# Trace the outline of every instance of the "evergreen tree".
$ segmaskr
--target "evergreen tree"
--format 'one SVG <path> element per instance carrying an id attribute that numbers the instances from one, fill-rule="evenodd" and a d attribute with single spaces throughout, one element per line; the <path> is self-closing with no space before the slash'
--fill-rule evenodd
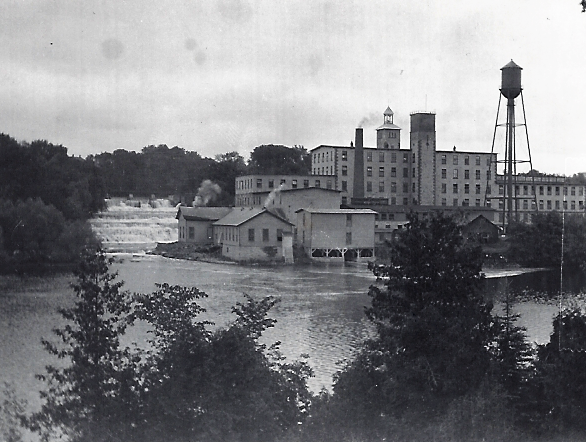
<path id="1" fill-rule="evenodd" d="M 142 400 L 142 419 L 148 440 L 203 441 L 273 441 L 302 419 L 309 402 L 306 380 L 312 373 L 305 363 L 285 364 L 280 357 L 273 359 L 265 353 L 266 347 L 257 342 L 263 331 L 274 324 L 274 320 L 266 318 L 267 311 L 275 304 L 273 299 L 265 299 L 258 302 L 249 297 L 246 304 L 238 304 L 233 311 L 239 316 L 235 323 L 227 328 L 212 332 L 206 329 L 210 322 L 196 320 L 197 316 L 205 311 L 196 301 L 207 296 L 202 291 L 163 284 L 152 295 L 140 296 L 136 315 L 151 324 L 154 337 L 151 342 L 154 350 L 146 364 Z M 274 352 L 275 347 L 271 347 L 268 352 Z"/>
<path id="2" fill-rule="evenodd" d="M 78 300 L 72 308 L 60 309 L 61 314 L 68 324 L 53 331 L 60 339 L 60 345 L 44 339 L 43 344 L 48 352 L 63 360 L 63 364 L 46 366 L 46 373 L 37 377 L 48 384 L 47 390 L 41 392 L 43 403 L 41 410 L 32 416 L 29 423 L 30 427 L 47 438 L 51 435 L 65 435 L 72 441 L 97 441 L 126 440 L 136 422 L 132 417 L 137 403 L 135 371 L 136 360 L 127 349 L 121 349 L 119 340 L 128 325 L 127 318 L 130 308 L 127 294 L 121 291 L 122 282 L 115 282 L 116 274 L 110 273 L 108 267 L 110 263 L 102 250 L 87 256 L 76 273 L 77 281 L 72 286 Z"/>
<path id="3" fill-rule="evenodd" d="M 534 391 L 533 427 L 559 434 L 567 435 L 576 432 L 586 433 L 586 373 L 583 369 L 586 365 L 586 316 L 579 310 L 575 309 L 562 312 L 553 321 L 553 329 L 549 343 L 538 347 L 535 365 L 535 377 L 533 381 Z"/>
<path id="4" fill-rule="evenodd" d="M 373 303 L 366 311 L 367 316 L 376 325 L 377 336 L 367 343 L 358 356 L 339 376 L 334 388 L 335 394 L 348 400 L 354 395 L 358 397 L 357 404 L 368 409 L 366 414 L 403 416 L 408 414 L 436 416 L 453 399 L 475 390 L 488 372 L 490 360 L 489 347 L 495 336 L 490 304 L 485 302 L 480 290 L 482 282 L 480 249 L 465 244 L 458 225 L 452 219 L 440 214 L 423 219 L 411 213 L 409 224 L 393 248 L 391 265 L 374 267 L 374 274 L 384 282 L 384 287 L 377 285 L 371 287 L 369 293 Z"/>

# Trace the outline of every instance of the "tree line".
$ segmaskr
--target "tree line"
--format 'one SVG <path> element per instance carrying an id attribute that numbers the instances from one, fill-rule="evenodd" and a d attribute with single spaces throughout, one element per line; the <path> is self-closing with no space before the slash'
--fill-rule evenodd
<path id="1" fill-rule="evenodd" d="M 97 243 L 86 220 L 105 206 L 104 198 L 107 193 L 99 170 L 92 161 L 68 155 L 66 147 L 39 140 L 31 143 L 19 142 L 7 135 L 0 133 L 0 270 L 11 271 L 26 268 L 37 268 L 41 265 L 69 263 L 77 259 L 86 247 Z"/>
<path id="2" fill-rule="evenodd" d="M 109 196 L 126 197 L 130 194 L 144 196 L 166 197 L 170 195 L 193 197 L 204 180 L 209 180 L 220 186 L 222 192 L 213 204 L 219 206 L 233 205 L 235 192 L 235 180 L 237 176 L 256 173 L 271 174 L 309 174 L 311 161 L 308 152 L 302 147 L 289 147 L 281 145 L 259 145 L 252 151 L 248 163 L 237 151 L 217 155 L 213 158 L 206 158 L 193 151 L 188 151 L 176 146 L 170 149 L 167 145 L 146 146 L 139 152 L 132 152 L 121 149 L 88 157 L 96 164 L 104 181 Z"/>
<path id="3" fill-rule="evenodd" d="M 198 318 L 205 311 L 198 301 L 208 296 L 196 288 L 161 285 L 150 295 L 124 293 L 103 252 L 89 254 L 77 274 L 75 306 L 60 311 L 69 324 L 56 330 L 57 342 L 43 341 L 48 352 L 61 360 L 38 377 L 45 381 L 42 410 L 27 415 L 22 402 L 9 393 L 3 407 L 6 434 L 18 442 L 22 425 L 46 437 L 61 436 L 71 441 L 131 441 L 135 440 L 212 441 L 429 441 L 494 441 L 583 440 L 586 434 L 586 317 L 580 308 L 565 309 L 555 318 L 549 343 L 531 346 L 511 309 L 513 297 L 506 296 L 502 312 L 494 312 L 492 303 L 482 294 L 481 249 L 464 241 L 458 224 L 441 214 L 423 220 L 414 215 L 392 250 L 392 264 L 370 267 L 380 281 L 369 288 L 370 305 L 364 313 L 375 329 L 374 336 L 358 346 L 355 356 L 345 363 L 335 376 L 332 392 L 309 393 L 306 383 L 313 371 L 304 361 L 286 362 L 278 353 L 278 343 L 268 345 L 261 335 L 276 323 L 268 316 L 276 298 L 255 299 L 249 296 L 233 307 L 234 321 L 222 329 Z M 139 322 L 148 324 L 150 339 L 148 348 L 131 348 L 120 345 L 126 329 Z"/>
<path id="4" fill-rule="evenodd" d="M 7 272 L 37 269 L 41 266 L 52 266 L 73 263 L 79 259 L 84 248 L 98 242 L 86 220 L 105 208 L 105 198 L 134 196 L 163 198 L 172 196 L 191 204 L 202 183 L 210 181 L 220 192 L 211 204 L 219 206 L 234 205 L 235 178 L 246 173 L 279 173 L 308 174 L 310 166 L 309 154 L 304 148 L 275 145 L 262 145 L 254 149 L 247 163 L 237 151 L 216 155 L 214 159 L 201 157 L 198 153 L 164 145 L 144 147 L 139 153 L 120 149 L 110 153 L 103 153 L 82 158 L 69 155 L 66 147 L 43 140 L 20 142 L 5 134 L 0 134 L 0 271 Z"/>

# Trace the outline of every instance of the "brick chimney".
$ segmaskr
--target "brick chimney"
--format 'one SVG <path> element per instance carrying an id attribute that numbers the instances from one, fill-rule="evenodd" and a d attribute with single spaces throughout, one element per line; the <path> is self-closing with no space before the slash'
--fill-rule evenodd
<path id="1" fill-rule="evenodd" d="M 355 139 L 354 175 L 353 190 L 352 198 L 364 198 L 364 165 L 363 142 L 363 129 L 360 127 L 356 128 Z"/>

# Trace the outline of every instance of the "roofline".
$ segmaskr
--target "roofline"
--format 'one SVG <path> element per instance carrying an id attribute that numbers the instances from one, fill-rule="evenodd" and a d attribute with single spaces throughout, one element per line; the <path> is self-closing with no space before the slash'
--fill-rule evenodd
<path id="1" fill-rule="evenodd" d="M 322 188 L 324 187 L 300 187 L 302 188 L 289 189 L 285 189 L 279 190 L 279 193 L 286 192 L 298 191 L 317 190 L 329 192 L 334 192 L 341 193 L 341 190 Z M 239 196 L 244 195 L 253 194 L 251 195 L 268 194 L 278 189 L 273 189 L 271 190 L 265 190 L 259 191 L 245 192 L 238 194 Z M 336 177 L 336 175 L 326 175 L 329 177 Z"/>
<path id="2" fill-rule="evenodd" d="M 483 152 L 471 151 L 467 151 L 455 150 L 457 151 L 451 150 L 436 150 L 436 153 L 459 153 L 476 154 L 493 155 L 497 155 L 497 153 L 495 152 Z"/>
<path id="3" fill-rule="evenodd" d="M 377 212 L 372 209 L 368 208 L 360 209 L 329 209 L 307 208 L 300 208 L 295 211 L 296 214 L 302 211 L 305 211 L 309 213 L 322 214 L 333 214 L 350 213 L 361 212 L 361 214 L 376 214 Z"/>
<path id="4" fill-rule="evenodd" d="M 222 218 L 212 224 L 217 225 L 236 226 L 240 226 L 245 223 L 251 220 L 264 213 L 267 213 L 276 218 L 292 226 L 294 226 L 294 224 L 287 220 L 282 218 L 276 214 L 272 212 L 266 208 L 263 208 L 261 211 L 242 221 L 236 224 L 217 224 Z M 236 208 L 233 210 L 237 210 Z M 230 214 L 226 215 L 227 216 Z"/>

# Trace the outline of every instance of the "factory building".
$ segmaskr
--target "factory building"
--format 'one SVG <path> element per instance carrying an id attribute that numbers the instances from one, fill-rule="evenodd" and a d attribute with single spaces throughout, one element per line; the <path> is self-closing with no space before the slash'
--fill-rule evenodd
<path id="1" fill-rule="evenodd" d="M 549 212 L 553 211 L 584 215 L 586 208 L 586 186 L 570 177 L 542 174 L 518 174 L 513 176 L 511 189 L 513 197 L 512 210 L 512 218 L 520 222 L 530 223 L 532 214 L 536 212 Z M 506 212 L 505 203 L 507 199 L 507 181 L 505 176 L 500 174 L 496 176 L 495 191 L 491 196 L 491 206 L 498 210 L 497 222 L 502 225 Z"/>
<path id="2" fill-rule="evenodd" d="M 329 176 L 335 190 L 341 191 L 342 204 L 357 206 L 387 205 L 392 206 L 442 206 L 475 207 L 485 206 L 485 201 L 490 205 L 490 199 L 485 199 L 485 195 L 490 195 L 494 189 L 496 154 L 451 150 L 436 150 L 435 113 L 419 112 L 411 114 L 410 149 L 401 149 L 401 129 L 393 123 L 394 112 L 388 107 L 383 114 L 383 124 L 377 128 L 377 147 L 367 147 L 363 146 L 363 128 L 356 128 L 355 142 L 347 146 L 320 145 L 310 151 L 312 162 L 312 174 Z"/>
<path id="3" fill-rule="evenodd" d="M 455 147 L 437 150 L 435 114 L 431 112 L 415 112 L 410 115 L 410 137 L 408 148 L 401 148 L 401 128 L 394 123 L 394 112 L 388 107 L 383 114 L 382 125 L 376 129 L 376 147 L 363 146 L 363 128 L 356 128 L 354 140 L 345 146 L 320 145 L 311 150 L 311 174 L 298 176 L 264 175 L 251 175 L 236 178 L 236 207 L 263 207 L 268 197 L 276 191 L 284 191 L 283 196 L 287 195 L 287 202 L 278 201 L 287 211 L 287 219 L 299 208 L 320 208 L 321 197 L 327 197 L 322 208 L 332 209 L 332 199 L 339 199 L 341 208 L 371 209 L 376 212 L 376 241 L 380 242 L 393 236 L 398 224 L 404 223 L 408 211 L 412 210 L 423 214 L 441 211 L 457 212 L 477 216 L 481 214 L 489 221 L 505 227 L 507 177 L 497 172 L 497 152 L 469 152 Z M 515 220 L 531 223 L 531 213 L 554 211 L 562 211 L 584 215 L 586 208 L 586 187 L 570 178 L 550 175 L 517 174 L 512 177 L 513 183 Z M 311 198 L 311 204 L 307 203 L 306 198 Z"/>

